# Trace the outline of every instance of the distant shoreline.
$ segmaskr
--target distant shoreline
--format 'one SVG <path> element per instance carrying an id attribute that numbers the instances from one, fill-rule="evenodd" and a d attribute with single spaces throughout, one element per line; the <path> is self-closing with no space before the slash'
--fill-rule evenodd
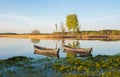
<path id="1" fill-rule="evenodd" d="M 0 38 L 23 38 L 36 39 L 57 39 L 55 40 L 60 39 L 72 39 L 85 40 L 109 40 L 107 41 L 112 40 L 120 40 L 120 35 L 64 35 L 60 34 L 62 35 L 54 34 L 44 34 L 46 35 L 43 34 L 41 35 L 0 35 Z"/>

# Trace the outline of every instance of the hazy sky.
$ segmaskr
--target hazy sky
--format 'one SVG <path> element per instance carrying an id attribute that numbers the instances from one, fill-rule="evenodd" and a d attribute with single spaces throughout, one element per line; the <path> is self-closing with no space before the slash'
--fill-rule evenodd
<path id="1" fill-rule="evenodd" d="M 55 24 L 56 22 L 59 26 L 61 22 L 63 22 L 65 26 L 66 16 L 68 14 L 77 14 L 78 16 L 79 23 L 81 27 L 81 30 L 92 30 L 111 29 L 120 29 L 120 0 L 0 0 L 0 32 L 15 32 L 20 33 L 29 32 L 34 29 L 39 29 L 41 33 L 48 32 L 53 32 L 55 29 Z"/>

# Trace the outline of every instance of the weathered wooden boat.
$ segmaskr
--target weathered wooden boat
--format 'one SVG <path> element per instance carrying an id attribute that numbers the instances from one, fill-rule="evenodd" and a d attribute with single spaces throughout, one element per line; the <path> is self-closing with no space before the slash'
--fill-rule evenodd
<path id="1" fill-rule="evenodd" d="M 34 45 L 34 54 L 39 54 L 52 57 L 56 57 L 59 58 L 59 50 L 61 49 L 55 49 L 42 47 L 40 46 Z"/>
<path id="2" fill-rule="evenodd" d="M 65 45 L 64 46 L 64 52 L 72 53 L 75 54 L 80 53 L 82 55 L 91 55 L 92 48 L 75 48 Z"/>
<path id="3" fill-rule="evenodd" d="M 75 56 L 73 57 L 91 57 L 92 55 L 92 53 L 89 53 L 77 52 L 67 50 L 63 51 L 68 54 L 71 54 Z"/>

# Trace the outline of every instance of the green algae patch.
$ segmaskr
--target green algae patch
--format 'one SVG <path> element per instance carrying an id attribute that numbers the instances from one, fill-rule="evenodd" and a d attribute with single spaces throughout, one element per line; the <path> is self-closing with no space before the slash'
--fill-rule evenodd
<path id="1" fill-rule="evenodd" d="M 19 77 L 17 76 L 26 77 L 33 76 L 38 77 L 42 76 L 47 77 L 108 77 L 115 77 L 119 76 L 120 70 L 120 55 L 118 54 L 113 56 L 99 55 L 94 57 L 90 57 L 85 59 L 77 58 L 65 58 L 57 59 L 51 58 L 37 59 L 33 59 L 22 56 L 18 56 L 9 58 L 5 60 L 0 60 L 0 76 L 6 77 L 7 76 Z"/>
<path id="2" fill-rule="evenodd" d="M 6 61 L 15 61 L 24 60 L 28 60 L 29 58 L 22 56 L 15 56 L 17 57 L 12 57 L 5 60 Z"/>
<path id="3" fill-rule="evenodd" d="M 120 70 L 115 70 L 117 71 L 108 71 L 103 73 L 102 76 L 103 77 L 120 77 Z"/>
<path id="4" fill-rule="evenodd" d="M 2 61 L 4 60 L 0 60 L 0 63 L 4 62 Z"/>
<path id="5" fill-rule="evenodd" d="M 74 77 L 78 77 L 82 75 L 83 77 L 86 76 L 84 77 L 88 76 L 86 77 L 93 76 L 99 76 L 103 75 L 103 76 L 105 75 L 106 77 L 106 73 L 110 70 L 113 71 L 117 73 L 117 70 L 119 73 L 120 69 L 120 55 L 109 56 L 105 56 L 104 54 L 104 56 L 98 55 L 98 56 L 87 58 L 89 59 L 83 60 L 82 60 L 78 58 L 67 58 L 64 60 L 64 64 L 62 63 L 56 62 L 58 63 L 53 63 L 52 67 L 55 71 L 60 72 L 63 74 L 64 72 L 64 76 L 67 77 L 71 76 Z M 105 74 L 103 73 L 106 72 Z"/>

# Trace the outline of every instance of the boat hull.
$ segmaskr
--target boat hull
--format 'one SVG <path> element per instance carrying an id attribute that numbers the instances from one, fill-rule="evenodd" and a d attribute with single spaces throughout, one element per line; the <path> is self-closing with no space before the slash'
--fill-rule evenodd
<path id="1" fill-rule="evenodd" d="M 58 57 L 59 59 L 59 49 L 57 50 L 49 48 L 46 48 L 38 46 L 34 46 L 34 54 L 38 54 L 47 56 L 54 57 Z"/>
<path id="2" fill-rule="evenodd" d="M 73 48 L 65 45 L 64 48 L 64 52 L 76 54 L 87 55 L 91 55 L 92 48 Z"/>

